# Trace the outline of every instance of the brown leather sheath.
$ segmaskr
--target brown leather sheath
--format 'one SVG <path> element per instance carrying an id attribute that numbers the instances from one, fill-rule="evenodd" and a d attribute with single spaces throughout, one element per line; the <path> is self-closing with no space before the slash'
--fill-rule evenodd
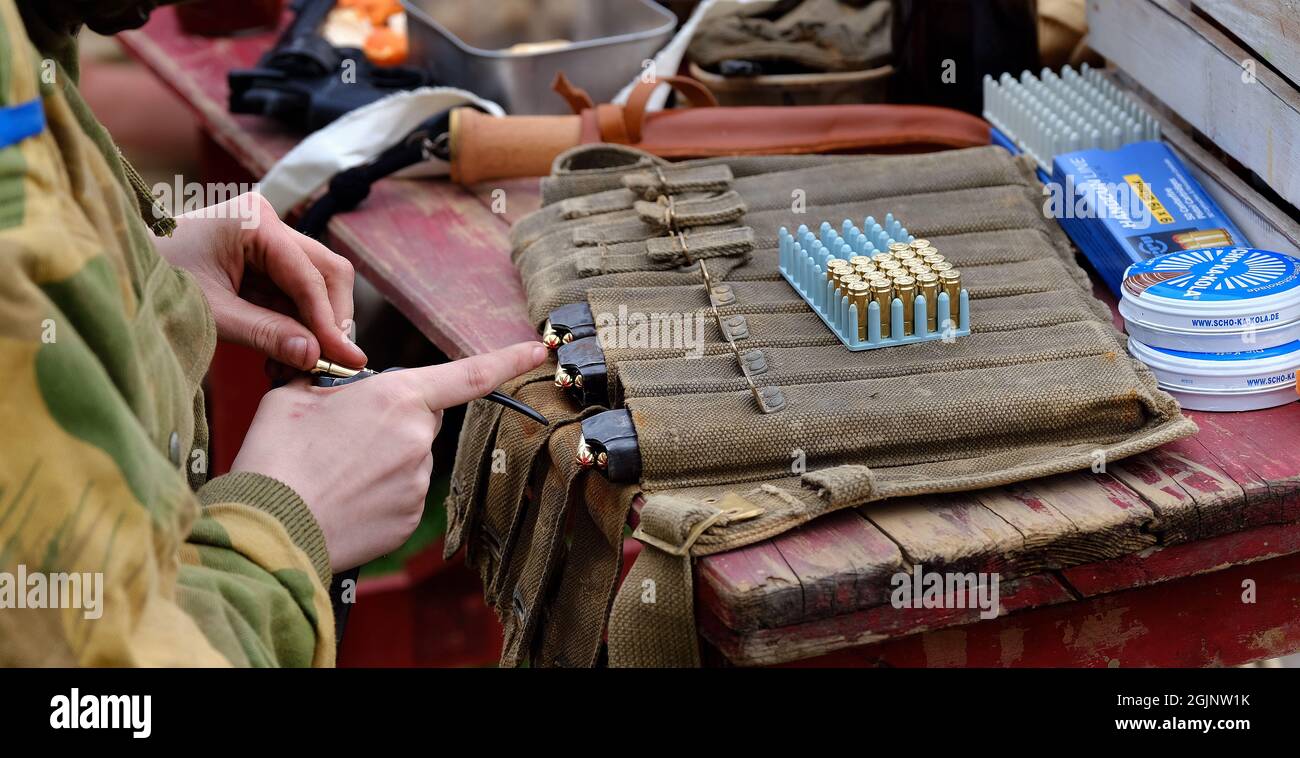
<path id="1" fill-rule="evenodd" d="M 718 107 L 712 94 L 697 81 L 676 75 L 638 84 L 625 105 L 593 105 L 588 95 L 559 76 L 554 87 L 575 109 L 576 116 L 490 116 L 469 108 L 454 110 L 451 121 L 451 177 L 457 183 L 470 184 L 493 179 L 547 175 L 556 155 L 579 144 L 602 142 L 630 145 L 667 159 L 736 155 L 823 153 L 909 153 L 987 145 L 990 141 L 989 124 L 980 118 L 952 109 L 912 105 L 864 104 L 809 106 Z M 646 113 L 646 105 L 652 92 L 660 84 L 672 85 L 692 107 Z"/>

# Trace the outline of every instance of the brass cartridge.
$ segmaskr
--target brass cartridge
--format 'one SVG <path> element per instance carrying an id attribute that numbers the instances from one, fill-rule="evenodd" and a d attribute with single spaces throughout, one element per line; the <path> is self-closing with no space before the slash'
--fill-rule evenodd
<path id="1" fill-rule="evenodd" d="M 888 260 L 877 262 L 877 267 L 879 271 L 886 272 L 895 269 L 901 268 L 902 264 L 898 261 L 892 258 Z"/>
<path id="2" fill-rule="evenodd" d="M 903 251 L 899 251 L 893 254 L 896 260 L 904 263 L 908 260 L 916 259 L 918 257 L 916 250 L 909 250 Z"/>
<path id="3" fill-rule="evenodd" d="M 890 253 L 911 249 L 909 243 L 903 242 L 896 242 L 890 244 L 888 249 Z"/>
<path id="4" fill-rule="evenodd" d="M 854 255 L 847 260 L 855 268 L 863 264 L 871 264 L 872 262 L 870 256 L 862 255 Z"/>
<path id="5" fill-rule="evenodd" d="M 878 271 L 864 278 L 864 281 L 870 285 L 874 286 L 877 281 L 882 281 L 888 284 L 892 287 L 892 280 L 883 272 Z"/>
<path id="6" fill-rule="evenodd" d="M 941 288 L 949 297 L 949 311 L 946 317 L 952 320 L 955 325 L 958 321 L 959 307 L 959 296 L 961 289 L 961 279 L 960 272 L 951 268 L 938 274 Z"/>
<path id="7" fill-rule="evenodd" d="M 845 263 L 827 269 L 827 279 L 834 282 L 836 287 L 840 286 L 840 280 L 845 275 L 853 272 L 851 267 L 845 261 Z"/>
<path id="8" fill-rule="evenodd" d="M 1229 246 L 1233 244 L 1230 236 L 1226 230 L 1219 228 L 1214 229 L 1200 230 L 1172 234 L 1172 239 L 1184 249 L 1191 249 L 1209 247 Z"/>
<path id="9" fill-rule="evenodd" d="M 924 273 L 916 277 L 919 292 L 925 299 L 927 311 L 927 327 L 930 332 L 937 331 L 938 314 L 937 307 L 937 299 L 940 289 L 939 276 L 933 273 Z"/>
<path id="10" fill-rule="evenodd" d="M 931 246 L 929 240 L 923 239 L 916 239 L 911 242 L 909 246 L 912 250 L 920 250 Z"/>
<path id="11" fill-rule="evenodd" d="M 879 267 L 883 262 L 895 260 L 891 253 L 878 253 L 871 256 L 872 261 Z"/>
<path id="12" fill-rule="evenodd" d="M 927 264 L 932 266 L 937 263 L 943 262 L 946 260 L 944 256 L 936 252 L 923 255 L 922 260 Z"/>
<path id="13" fill-rule="evenodd" d="M 890 319 L 893 296 L 893 288 L 892 283 L 885 280 L 878 279 L 871 282 L 871 299 L 878 304 L 880 309 L 880 325 L 882 338 L 888 338 L 891 332 Z"/>
<path id="14" fill-rule="evenodd" d="M 914 315 L 913 311 L 917 289 L 915 279 L 909 276 L 894 278 L 895 295 L 901 302 L 903 307 L 904 335 L 910 335 L 914 333 Z"/>
<path id="15" fill-rule="evenodd" d="M 954 268 L 950 262 L 946 261 L 942 261 L 930 265 L 931 271 L 941 275 L 943 271 L 950 270 Z"/>
<path id="16" fill-rule="evenodd" d="M 874 263 L 870 263 L 869 259 L 866 263 L 858 264 L 853 267 L 853 272 L 858 274 L 865 279 L 869 279 L 871 274 L 876 273 L 878 270 Z"/>
<path id="17" fill-rule="evenodd" d="M 858 335 L 859 339 L 865 340 L 867 335 L 867 312 L 872 286 L 863 280 L 849 284 L 848 293 L 850 304 L 857 307 L 858 315 Z"/>
<path id="18" fill-rule="evenodd" d="M 590 446 L 587 442 L 584 437 L 580 436 L 577 444 L 576 459 L 578 465 L 584 468 L 588 468 L 595 464 L 595 456 Z"/>

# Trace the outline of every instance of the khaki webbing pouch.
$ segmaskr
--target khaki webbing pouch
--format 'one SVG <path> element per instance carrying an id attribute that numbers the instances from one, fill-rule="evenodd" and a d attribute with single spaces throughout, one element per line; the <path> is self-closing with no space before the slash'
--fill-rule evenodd
<path id="1" fill-rule="evenodd" d="M 995 147 L 914 156 L 715 159 L 672 165 L 633 151 L 597 147 L 562 155 L 544 186 L 545 205 L 512 229 L 513 258 L 525 282 L 531 316 L 540 327 L 557 307 L 580 303 L 590 308 L 606 379 L 583 408 L 537 371 L 512 385 L 520 397 L 558 421 L 545 429 L 477 402 L 467 415 L 449 505 L 455 530 L 448 551 L 464 544 L 506 629 L 505 664 L 589 666 L 598 663 L 607 622 L 610 665 L 695 665 L 699 662 L 692 608 L 691 559 L 764 540 L 830 511 L 888 498 L 984 488 L 1088 467 L 1100 452 L 1113 461 L 1195 432 L 1148 370 L 1130 357 L 1062 232 L 1042 211 L 1042 194 L 1029 166 Z M 777 229 L 891 213 L 959 268 L 971 297 L 970 336 L 861 352 L 848 351 L 778 275 Z M 629 411 L 640 453 L 640 482 L 621 485 L 576 462 L 580 425 L 610 407 Z M 645 547 L 615 595 L 628 508 L 638 493 L 646 495 L 635 534 Z M 678 335 L 643 328 L 669 315 Z M 493 451 L 506 465 L 493 474 Z"/>

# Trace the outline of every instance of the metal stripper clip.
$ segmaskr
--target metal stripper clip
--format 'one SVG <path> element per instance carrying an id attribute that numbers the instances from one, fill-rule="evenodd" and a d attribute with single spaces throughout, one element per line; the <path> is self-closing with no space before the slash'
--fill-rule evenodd
<path id="1" fill-rule="evenodd" d="M 582 422 L 582 435 L 578 441 L 577 462 L 584 467 L 594 467 L 613 483 L 631 483 L 639 480 L 641 473 L 641 457 L 635 428 L 629 410 L 619 409 L 602 412 L 585 418 Z"/>
<path id="2" fill-rule="evenodd" d="M 574 303 L 552 310 L 542 331 L 542 342 L 548 349 L 555 350 L 562 344 L 589 337 L 594 337 L 596 333 L 593 315 L 587 303 Z"/>
<path id="3" fill-rule="evenodd" d="M 608 398 L 607 368 L 603 351 L 599 344 L 599 339 L 593 336 L 580 339 L 561 345 L 557 351 L 557 368 L 555 385 L 566 390 L 573 399 L 583 406 L 607 404 Z"/>

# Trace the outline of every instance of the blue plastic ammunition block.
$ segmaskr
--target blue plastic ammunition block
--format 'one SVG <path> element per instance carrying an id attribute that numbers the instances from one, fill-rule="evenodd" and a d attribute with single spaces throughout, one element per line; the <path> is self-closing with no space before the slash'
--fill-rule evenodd
<path id="1" fill-rule="evenodd" d="M 1006 72 L 997 79 L 986 75 L 983 81 L 984 108 L 982 116 L 994 126 L 993 142 L 1015 152 L 1023 152 L 1035 159 L 1041 176 L 1049 175 L 1056 155 L 1088 149 L 1113 150 L 1135 142 L 1160 140 L 1160 128 L 1154 116 L 1097 70 L 1084 63 L 1077 72 L 1067 64 L 1058 74 L 1044 67 L 1038 77 L 1026 70 L 1017 78 Z"/>
<path id="2" fill-rule="evenodd" d="M 910 242 L 914 239 L 891 214 L 887 214 L 884 225 L 867 216 L 864 226 L 868 231 L 864 233 L 848 220 L 844 221 L 839 233 L 824 221 L 816 237 L 802 224 L 793 235 L 783 226 L 779 231 L 779 266 L 781 274 L 848 349 L 856 351 L 970 335 L 969 296 L 964 287 L 959 294 L 957 323 L 940 321 L 941 328 L 935 331 L 928 330 L 928 306 L 924 296 L 918 293 L 913 304 L 913 335 L 904 335 L 903 302 L 897 298 L 892 300 L 890 318 L 891 334 L 881 335 L 880 305 L 874 301 L 868 304 L 866 339 L 859 339 L 859 326 L 863 317 L 858 308 L 826 275 L 826 265 L 832 259 L 886 252 L 893 242 Z M 939 292 L 936 305 L 939 313 L 950 313 L 950 301 L 947 293 Z M 853 239 L 855 244 L 844 243 L 843 239 Z"/>

